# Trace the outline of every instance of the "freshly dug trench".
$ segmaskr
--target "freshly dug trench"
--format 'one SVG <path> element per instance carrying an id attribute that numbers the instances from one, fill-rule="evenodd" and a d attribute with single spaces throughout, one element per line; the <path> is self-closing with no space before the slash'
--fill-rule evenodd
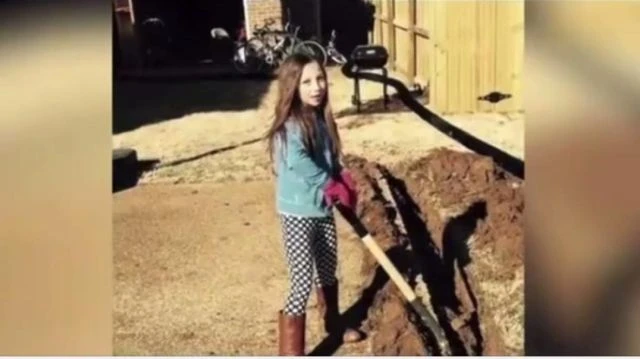
<path id="1" fill-rule="evenodd" d="M 373 256 L 366 255 L 361 270 L 366 279 L 363 291 L 378 290 L 369 311 L 367 320 L 364 325 L 364 329 L 368 331 L 372 341 L 372 350 L 375 355 L 404 356 L 420 356 L 433 354 L 426 345 L 423 334 L 411 321 L 411 314 L 406 310 L 405 301 L 399 291 L 378 266 Z M 395 264 L 407 264 L 409 252 L 405 249 L 407 242 L 393 222 L 388 212 L 388 204 L 377 186 L 375 178 L 376 164 L 355 156 L 346 156 L 345 162 L 358 185 L 359 199 L 357 213 L 376 242 Z M 400 272 L 405 273 L 407 268 L 397 266 Z M 382 285 L 381 290 L 377 287 Z"/>
<path id="2" fill-rule="evenodd" d="M 523 216 L 524 204 L 521 181 L 497 169 L 491 159 L 473 154 L 439 149 L 416 161 L 399 164 L 390 170 L 355 156 L 348 156 L 345 160 L 359 186 L 360 200 L 358 214 L 381 247 L 415 285 L 416 293 L 426 293 L 435 310 L 456 354 L 491 355 L 523 354 L 523 281 L 524 273 Z M 387 281 L 373 301 L 365 327 L 370 329 L 374 355 L 430 355 L 434 353 L 432 343 L 407 309 L 399 292 L 391 282 Z M 395 211 L 389 209 L 389 199 L 383 196 L 375 179 L 380 170 L 385 173 L 406 230 L 394 224 Z M 361 271 L 370 278 L 369 287 L 383 276 L 373 256 L 367 256 Z"/>

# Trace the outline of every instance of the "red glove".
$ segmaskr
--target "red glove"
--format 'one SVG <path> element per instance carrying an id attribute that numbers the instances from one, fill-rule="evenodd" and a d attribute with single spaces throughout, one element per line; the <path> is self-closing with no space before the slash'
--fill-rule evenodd
<path id="1" fill-rule="evenodd" d="M 354 198 L 350 189 L 341 181 L 337 181 L 333 179 L 330 179 L 325 187 L 324 192 L 325 199 L 328 205 L 332 205 L 337 202 L 350 209 L 355 211 L 355 203 Z"/>
<path id="2" fill-rule="evenodd" d="M 357 189 L 356 184 L 351 175 L 347 169 L 343 169 L 340 174 L 340 177 L 342 181 L 346 186 L 347 188 L 351 193 L 353 207 L 355 210 L 355 207 L 357 203 Z"/>
<path id="3" fill-rule="evenodd" d="M 355 183 L 349 172 L 345 169 L 343 169 L 338 180 L 331 178 L 327 184 L 324 192 L 326 201 L 330 206 L 337 202 L 350 209 L 355 211 L 357 203 L 357 193 Z"/>

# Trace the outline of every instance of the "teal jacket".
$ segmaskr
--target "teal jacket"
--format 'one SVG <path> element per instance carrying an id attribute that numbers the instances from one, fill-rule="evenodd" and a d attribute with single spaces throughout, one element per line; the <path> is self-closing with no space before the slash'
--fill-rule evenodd
<path id="1" fill-rule="evenodd" d="M 303 217 L 324 217 L 332 215 L 331 207 L 325 202 L 323 191 L 325 185 L 334 173 L 339 173 L 341 166 L 332 150 L 332 142 L 325 121 L 321 115 L 317 115 L 315 123 L 316 148 L 311 153 L 305 149 L 300 125 L 289 119 L 285 124 L 286 133 L 284 145 L 281 136 L 275 141 L 274 156 L 276 178 L 276 201 L 277 211 L 281 214 Z"/>

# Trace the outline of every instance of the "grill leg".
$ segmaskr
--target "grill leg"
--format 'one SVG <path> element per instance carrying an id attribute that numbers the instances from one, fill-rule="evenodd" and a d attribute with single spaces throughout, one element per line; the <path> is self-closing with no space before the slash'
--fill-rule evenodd
<path id="1" fill-rule="evenodd" d="M 359 83 L 359 78 L 357 72 L 354 77 L 354 95 L 352 99 L 352 104 L 356 106 L 356 110 L 359 114 L 360 110 L 360 102 Z"/>
<path id="2" fill-rule="evenodd" d="M 388 109 L 388 104 L 389 98 L 387 94 L 387 83 L 385 82 L 383 84 L 383 90 L 384 104 L 384 108 L 385 110 Z M 386 68 L 382 68 L 383 76 L 385 77 L 385 81 L 388 78 L 388 72 Z"/>

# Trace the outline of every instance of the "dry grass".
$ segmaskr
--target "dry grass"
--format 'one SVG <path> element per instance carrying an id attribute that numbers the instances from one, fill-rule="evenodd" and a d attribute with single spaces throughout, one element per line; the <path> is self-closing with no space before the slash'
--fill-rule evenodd
<path id="1" fill-rule="evenodd" d="M 485 312 L 491 313 L 495 326 L 500 332 L 500 336 L 504 342 L 507 351 L 504 355 L 514 355 L 519 356 L 524 354 L 524 266 L 519 266 L 513 273 L 513 278 L 509 279 L 502 278 L 494 280 L 498 276 L 503 277 L 504 270 L 488 246 L 481 249 L 473 247 L 473 240 L 470 253 L 473 259 L 471 270 L 475 277 L 483 279 L 475 281 L 479 284 L 475 289 L 477 297 L 484 307 Z"/>
<path id="2" fill-rule="evenodd" d="M 256 82 L 223 82 L 219 91 L 231 94 L 221 100 L 216 98 L 211 101 L 234 101 L 253 103 L 253 107 L 247 108 L 226 103 L 225 111 L 196 112 L 150 124 L 112 136 L 114 147 L 134 147 L 142 159 L 158 159 L 163 163 L 194 157 L 211 151 L 259 138 L 267 128 L 276 94 L 276 83 L 262 84 L 264 93 L 252 89 Z M 389 164 L 405 159 L 419 158 L 434 147 L 446 147 L 459 150 L 467 150 L 456 142 L 427 125 L 414 112 L 396 111 L 347 115 L 338 119 L 346 152 L 365 156 L 369 159 Z M 145 174 L 141 180 L 144 183 L 194 183 L 261 180 L 270 178 L 264 143 L 258 142 L 213 154 L 179 165 L 161 168 Z M 457 116 L 446 117 L 454 124 L 521 158 L 524 156 L 524 121 L 522 115 L 512 118 L 491 114 L 481 115 Z M 351 113 L 352 82 L 341 74 L 337 68 L 331 68 L 330 72 L 330 93 L 335 113 Z M 202 97 L 203 90 L 197 86 L 206 86 L 208 93 L 215 93 L 210 82 L 184 87 L 170 86 L 181 93 L 163 93 L 163 101 L 172 101 L 173 96 L 191 96 L 189 91 L 196 92 L 195 97 Z M 361 89 L 363 102 L 381 98 L 382 92 L 380 84 L 362 80 Z M 142 106 L 152 100 L 142 99 L 136 106 Z M 143 114 L 151 112 L 139 108 L 136 113 Z M 251 95 L 251 101 L 242 97 Z M 392 96 L 394 91 L 389 88 L 389 92 Z"/>

